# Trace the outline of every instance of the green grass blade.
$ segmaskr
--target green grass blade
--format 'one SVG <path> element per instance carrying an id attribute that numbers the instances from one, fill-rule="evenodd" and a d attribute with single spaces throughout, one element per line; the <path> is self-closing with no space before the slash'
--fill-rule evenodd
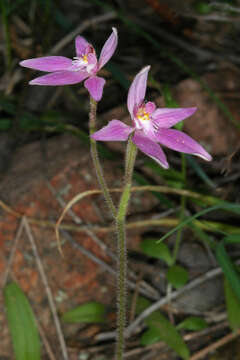
<path id="1" fill-rule="evenodd" d="M 187 155 L 185 155 L 188 162 L 192 168 L 201 180 L 207 185 L 212 188 L 216 188 L 216 186 L 206 173 L 202 168 L 198 162 L 191 156 Z"/>
<path id="2" fill-rule="evenodd" d="M 13 344 L 15 355 L 16 360 L 40 360 L 40 341 L 37 327 L 33 312 L 30 305 L 28 300 L 25 295 L 22 291 L 20 287 L 15 283 L 11 283 L 4 288 L 4 298 L 7 317 Z"/>
<path id="3" fill-rule="evenodd" d="M 128 90 L 129 86 L 130 86 L 130 82 L 126 77 L 119 67 L 114 63 L 110 61 L 106 67 L 111 73 L 113 77 L 114 78 L 118 81 L 121 86 L 126 90 Z"/>
<path id="4" fill-rule="evenodd" d="M 240 277 L 236 270 L 235 271 L 235 267 L 227 253 L 224 246 L 224 241 L 225 240 L 221 241 L 217 247 L 216 252 L 216 257 L 218 262 L 222 269 L 224 274 L 229 282 L 238 300 L 240 300 Z"/>
<path id="5" fill-rule="evenodd" d="M 227 312 L 227 313 L 229 324 L 233 331 L 237 331 L 240 327 L 240 301 L 235 294 L 229 282 L 225 276 L 224 278 L 224 289 Z"/>
<path id="6" fill-rule="evenodd" d="M 190 227 L 197 237 L 208 245 L 211 249 L 215 250 L 216 248 L 216 242 L 204 231 L 195 224 L 191 222 Z"/>
<path id="7" fill-rule="evenodd" d="M 185 360 L 189 359 L 190 355 L 189 350 L 187 346 L 183 340 L 181 336 L 174 325 L 164 316 L 158 311 L 150 315 L 145 321 L 145 322 L 149 327 L 154 329 L 155 331 L 155 337 L 157 333 L 158 332 L 160 339 L 163 341 L 177 353 L 181 358 Z"/>
<path id="8" fill-rule="evenodd" d="M 70 310 L 63 315 L 62 318 L 63 321 L 69 323 L 94 323 L 103 322 L 105 318 L 105 306 L 102 304 L 95 302 L 89 302 Z"/>
<path id="9" fill-rule="evenodd" d="M 240 205 L 236 204 L 230 204 L 223 202 L 223 203 L 208 208 L 203 210 L 188 218 L 184 220 L 178 225 L 173 229 L 163 236 L 162 236 L 158 242 L 165 240 L 168 237 L 174 233 L 178 230 L 182 228 L 193 221 L 195 219 L 199 217 L 215 210 L 221 209 L 225 209 L 226 210 L 231 211 L 237 214 L 240 214 Z"/>
<path id="10" fill-rule="evenodd" d="M 152 191 L 154 192 L 152 192 L 156 198 L 158 198 L 162 205 L 164 205 L 168 208 L 170 209 L 174 207 L 175 207 L 175 205 L 172 201 L 168 199 L 168 197 L 163 194 Z M 135 181 L 140 185 L 149 185 L 149 181 L 147 181 L 145 177 L 140 174 L 136 171 L 134 171 L 133 176 L 134 181 Z"/>

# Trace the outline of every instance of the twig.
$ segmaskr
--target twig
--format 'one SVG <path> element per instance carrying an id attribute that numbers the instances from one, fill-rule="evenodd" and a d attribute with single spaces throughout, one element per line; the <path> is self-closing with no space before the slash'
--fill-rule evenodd
<path id="1" fill-rule="evenodd" d="M 189 12 L 185 12 L 184 15 L 184 17 L 194 18 L 201 21 L 202 20 L 207 21 L 211 21 L 228 22 L 239 22 L 239 17 L 235 16 L 228 16 L 230 17 L 220 15 L 216 13 L 215 14 L 203 15 L 199 15 Z"/>
<path id="2" fill-rule="evenodd" d="M 116 261 L 116 257 L 114 253 L 108 248 L 106 244 L 99 239 L 95 233 L 91 231 L 91 229 L 86 225 L 90 225 L 87 223 L 84 225 L 82 225 L 82 227 L 88 236 L 90 236 L 95 243 L 105 252 L 106 252 L 109 257 L 115 261 Z M 47 185 L 52 194 L 54 195 L 59 203 L 63 209 L 66 208 L 67 204 L 60 194 L 58 193 L 48 180 L 47 181 Z M 71 217 L 76 224 L 83 224 L 83 223 L 82 219 L 77 215 L 75 213 L 72 209 L 69 209 L 68 212 Z"/>
<path id="3" fill-rule="evenodd" d="M 135 316 L 136 310 L 137 301 L 139 293 L 139 286 L 141 282 L 141 279 L 143 275 L 143 274 L 142 270 L 141 272 L 138 279 L 137 279 L 135 291 L 134 291 L 131 303 L 129 319 L 129 323 L 130 323 L 134 320 Z"/>
<path id="4" fill-rule="evenodd" d="M 142 347 L 143 346 L 136 348 L 132 349 L 128 351 L 124 354 L 124 359 L 130 358 L 130 357 L 142 354 L 144 352 L 150 351 L 152 353 L 153 350 L 161 349 L 165 347 L 166 347 L 165 343 L 161 342 L 157 342 L 157 343 L 149 345 L 150 346 Z"/>
<path id="5" fill-rule="evenodd" d="M 195 220 L 194 219 L 192 223 L 196 225 L 202 229 L 206 230 L 210 232 L 229 232 L 229 234 L 239 234 L 239 227 L 231 225 L 211 221 L 201 220 L 203 221 Z M 129 223 L 126 225 L 126 229 L 135 229 L 145 227 L 156 226 L 175 227 L 180 223 L 178 218 L 165 218 L 163 219 L 153 219 L 134 222 Z M 42 220 L 31 217 L 27 217 L 29 224 L 40 226 L 46 228 L 56 228 L 56 223 L 51 221 L 46 220 Z M 59 229 L 70 231 L 81 232 L 79 233 L 85 232 L 84 226 L 78 226 L 66 223 L 63 224 L 57 225 Z M 7 212 L 11 214 L 17 218 L 21 218 L 25 215 L 23 213 L 19 213 L 13 210 L 0 199 L 0 206 Z M 105 233 L 114 231 L 114 226 L 99 227 L 98 225 L 94 225 L 90 227 L 94 232 Z M 100 192 L 96 190 L 97 194 Z"/>
<path id="6" fill-rule="evenodd" d="M 151 305 L 146 309 L 127 327 L 125 332 L 125 336 L 130 336 L 135 330 L 141 322 L 155 311 L 164 305 L 170 300 L 174 300 L 186 292 L 190 290 L 215 277 L 222 273 L 222 268 L 217 268 L 212 270 L 211 270 L 197 278 L 193 280 L 184 286 L 180 289 L 171 293 L 171 294 L 164 297 Z M 109 333 L 99 334 L 98 340 L 104 340 L 111 339 L 115 337 L 115 332 L 107 332 Z M 235 263 L 238 264 L 240 263 L 240 260 Z"/>
<path id="7" fill-rule="evenodd" d="M 211 270 L 199 277 L 193 280 L 183 287 L 176 291 L 161 299 L 150 306 L 139 315 L 134 321 L 126 330 L 126 335 L 130 336 L 129 335 L 133 333 L 137 326 L 147 317 L 162 306 L 166 304 L 169 300 L 173 300 L 175 299 L 186 292 L 200 285 L 208 280 L 209 280 L 221 274 L 223 269 L 219 268 L 215 269 Z"/>
<path id="8" fill-rule="evenodd" d="M 141 186 L 131 187 L 131 192 L 146 191 L 151 191 L 164 193 L 177 194 L 183 196 L 190 197 L 201 200 L 208 204 L 209 205 L 214 205 L 222 202 L 218 199 L 210 196 L 206 196 L 187 190 L 170 188 L 165 186 L 152 186 L 146 185 L 148 186 Z M 74 205 L 82 200 L 86 197 L 102 193 L 102 191 L 97 189 L 93 189 L 95 190 L 89 190 L 78 194 L 68 202 L 57 222 L 56 227 L 56 234 L 58 240 L 58 229 L 65 215 L 72 207 Z M 120 192 L 123 190 L 120 188 L 116 188 L 112 189 L 109 189 L 110 192 Z M 1 200 L 0 203 L 1 205 Z"/>
<path id="9" fill-rule="evenodd" d="M 231 333 L 223 337 L 217 341 L 203 349 L 198 352 L 191 357 L 190 360 L 199 360 L 205 357 L 206 355 L 224 345 L 228 343 L 240 335 L 240 330 L 239 330 L 234 333 Z"/>
<path id="10" fill-rule="evenodd" d="M 222 168 L 221 172 L 222 174 L 226 173 L 226 175 L 231 171 L 231 167 L 233 158 L 240 149 L 240 145 L 238 145 L 231 154 L 228 155 L 225 160 L 226 163 L 224 167 Z"/>
<path id="11" fill-rule="evenodd" d="M 229 4 L 225 3 L 211 2 L 213 3 L 209 3 L 208 6 L 214 7 L 218 7 L 222 10 L 226 10 L 238 13 L 240 13 L 240 8 L 233 6 Z"/>
<path id="12" fill-rule="evenodd" d="M 194 332 L 184 335 L 183 339 L 186 341 L 190 341 L 196 339 L 200 337 L 206 336 L 210 337 L 209 336 L 211 333 L 215 335 L 217 331 L 221 330 L 227 327 L 229 327 L 229 323 L 228 321 L 224 321 L 216 325 L 212 326 L 200 331 Z"/>
<path id="13" fill-rule="evenodd" d="M 168 42 L 178 46 L 178 47 L 183 49 L 188 52 L 193 54 L 205 61 L 214 58 L 215 54 L 212 52 L 208 50 L 199 48 L 191 44 L 191 43 L 181 39 L 178 37 L 158 26 L 154 26 L 144 21 L 143 21 L 136 18 L 135 17 L 134 22 L 146 29 L 146 30 L 151 31 L 155 34 L 168 41 Z"/>
<path id="14" fill-rule="evenodd" d="M 92 239 L 110 258 L 116 262 L 117 261 L 117 257 L 105 243 L 99 239 L 95 233 L 88 227 L 88 222 L 87 224 L 83 226 L 87 235 L 91 237 Z M 59 203 L 64 209 L 67 205 L 65 201 L 62 197 L 51 184 L 46 178 L 48 188 L 56 198 Z M 141 282 L 140 286 L 144 287 L 149 293 L 148 297 L 152 298 L 156 299 L 155 300 L 159 298 L 159 296 L 156 290 L 144 281 L 141 281 Z M 77 224 L 82 224 L 82 219 L 77 215 L 75 213 L 72 209 L 69 209 L 69 214 L 72 218 Z M 130 269 L 129 268 L 128 274 L 136 281 L 137 277 L 135 273 Z"/>
<path id="15" fill-rule="evenodd" d="M 18 244 L 18 242 L 22 233 L 23 229 L 23 219 L 22 219 L 19 226 L 15 237 L 13 241 L 13 246 L 12 246 L 9 258 L 6 269 L 3 275 L 2 280 L 2 288 L 4 288 L 6 284 L 7 280 L 11 267 L 15 254 Z"/>
<path id="16" fill-rule="evenodd" d="M 36 261 L 38 269 L 40 275 L 45 288 L 50 307 L 53 317 L 60 344 L 61 349 L 64 360 L 68 360 L 67 348 L 66 345 L 62 331 L 59 319 L 58 318 L 56 307 L 53 298 L 52 293 L 48 284 L 48 281 L 45 273 L 44 268 L 39 255 L 35 241 L 26 217 L 23 217 L 23 224 L 25 229 L 33 251 Z"/>
<path id="17" fill-rule="evenodd" d="M 200 228 L 206 230 L 210 232 L 227 232 L 230 234 L 239 234 L 239 227 L 231 225 L 211 221 L 201 220 L 203 221 L 195 220 L 194 219 L 192 223 L 196 225 Z M 153 219 L 134 222 L 129 223 L 126 225 L 126 229 L 135 229 L 145 227 L 156 226 L 175 227 L 180 223 L 178 218 L 165 218 L 163 219 Z M 48 227 L 56 229 L 56 223 L 46 220 L 42 220 L 31 217 L 28 217 L 29 224 L 31 224 L 47 228 Z M 71 231 L 79 232 L 81 233 L 86 231 L 82 226 L 78 226 L 64 223 L 60 225 L 58 223 L 58 228 L 61 229 Z M 25 215 L 23 213 L 19 213 L 13 210 L 0 199 L 0 206 L 6 211 L 13 215 L 17 218 L 21 218 Z M 114 226 L 101 227 L 96 225 L 90 227 L 94 232 L 105 233 L 114 231 Z"/>
<path id="18" fill-rule="evenodd" d="M 102 15 L 96 16 L 86 20 L 83 22 L 78 26 L 71 32 L 62 39 L 50 50 L 49 54 L 52 55 L 57 53 L 63 48 L 70 42 L 72 41 L 74 37 L 81 33 L 91 26 L 95 25 L 99 23 L 111 20 L 116 18 L 117 16 L 116 12 L 112 11 Z"/>
<path id="19" fill-rule="evenodd" d="M 131 188 L 131 192 L 136 192 L 147 191 L 158 192 L 166 194 L 173 194 L 182 196 L 191 197 L 195 199 L 198 199 L 204 202 L 208 205 L 214 205 L 219 203 L 222 201 L 217 198 L 210 196 L 202 195 L 202 194 L 183 189 L 178 189 L 172 188 L 165 186 L 157 186 L 147 185 L 145 186 L 134 186 Z M 101 194 L 101 190 L 97 189 L 92 189 L 94 190 L 89 190 L 79 194 L 74 197 L 67 205 L 67 211 L 76 203 L 80 201 L 84 198 L 90 196 Z M 0 206 L 6 211 L 10 213 L 16 217 L 20 217 L 20 218 L 24 215 L 13 210 L 0 199 Z M 120 188 L 114 188 L 109 190 L 111 192 L 120 192 L 123 190 Z M 31 218 L 28 218 L 29 222 Z M 61 215 L 59 222 L 62 217 Z M 40 223 L 40 221 L 37 222 Z"/>
<path id="20" fill-rule="evenodd" d="M 228 326 L 228 322 L 226 321 L 222 323 L 203 330 L 198 332 L 187 334 L 183 336 L 183 340 L 187 342 L 200 337 L 206 335 L 210 333 L 214 333 L 219 330 L 223 328 Z M 166 348 L 166 344 L 162 342 L 158 342 L 156 343 L 145 347 L 141 347 L 135 348 L 130 350 L 125 353 L 124 358 L 128 358 L 133 356 L 135 355 L 139 355 L 144 352 L 150 351 L 152 353 L 153 350 L 162 349 L 162 348 Z"/>
<path id="21" fill-rule="evenodd" d="M 61 232 L 70 243 L 73 247 L 79 250 L 86 256 L 94 262 L 101 266 L 105 270 L 114 276 L 117 277 L 117 273 L 112 267 L 102 260 L 97 257 L 92 253 L 74 240 L 70 235 L 69 233 L 63 230 L 61 230 Z M 139 291 L 142 295 L 146 296 L 149 298 L 153 299 L 153 296 L 148 293 L 150 292 L 143 288 L 140 288 Z M 136 289 L 136 283 L 129 280 L 127 281 L 128 286 L 132 289 Z"/>
<path id="22" fill-rule="evenodd" d="M 135 23 L 139 25 L 145 29 L 152 32 L 155 35 L 157 35 L 163 39 L 173 44 L 186 51 L 195 55 L 204 62 L 211 59 L 224 60 L 222 59 L 230 60 L 236 63 L 240 63 L 239 57 L 231 54 L 221 53 L 214 52 L 207 49 L 198 48 L 189 42 L 183 40 L 169 32 L 161 28 L 145 22 L 138 19 L 134 19 Z M 202 16 L 194 15 L 190 16 L 199 19 L 207 20 L 226 21 L 232 21 L 231 18 L 222 17 L 216 14 L 217 15 L 212 15 Z M 233 18 L 234 20 L 239 22 L 239 19 Z"/>
<path id="23" fill-rule="evenodd" d="M 47 336 L 46 338 L 45 333 L 39 322 L 37 318 L 35 316 L 35 321 L 36 321 L 39 332 L 42 339 L 42 341 L 44 345 L 48 356 L 50 360 L 56 360 L 56 358 L 47 339 Z"/>

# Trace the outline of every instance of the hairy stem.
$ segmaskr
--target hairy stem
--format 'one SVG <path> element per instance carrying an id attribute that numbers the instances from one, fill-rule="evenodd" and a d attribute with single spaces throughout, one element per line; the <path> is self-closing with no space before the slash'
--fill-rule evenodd
<path id="1" fill-rule="evenodd" d="M 118 240 L 118 308 L 117 331 L 116 360 L 122 360 L 124 351 L 124 332 L 126 320 L 126 296 L 127 298 L 126 289 L 127 263 L 126 229 L 125 229 L 126 215 L 131 192 L 131 187 L 132 175 L 137 151 L 136 146 L 132 142 L 130 138 L 128 143 L 126 157 L 125 184 L 120 201 L 118 210 L 116 218 L 116 228 Z"/>
<path id="2" fill-rule="evenodd" d="M 117 212 L 112 200 L 110 193 L 103 175 L 103 171 L 100 163 L 98 154 L 96 141 L 94 139 L 90 138 L 91 155 L 99 184 L 102 191 L 110 212 L 113 218 L 115 218 L 117 214 Z M 97 103 L 94 99 L 90 97 L 90 102 L 89 123 L 89 129 L 90 135 L 94 133 L 96 130 L 96 121 Z"/>

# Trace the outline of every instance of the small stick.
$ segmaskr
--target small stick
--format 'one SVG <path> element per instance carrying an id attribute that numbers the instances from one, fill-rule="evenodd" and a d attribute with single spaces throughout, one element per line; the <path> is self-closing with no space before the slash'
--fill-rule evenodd
<path id="1" fill-rule="evenodd" d="M 214 334 L 218 331 L 223 329 L 227 327 L 229 327 L 229 325 L 228 321 L 224 321 L 216 325 L 212 326 L 200 331 L 191 333 L 184 335 L 183 339 L 186 341 L 190 341 L 194 339 L 196 339 L 200 337 L 207 336 L 209 337 L 211 333 Z"/>
<path id="2" fill-rule="evenodd" d="M 61 327 L 61 325 L 58 317 L 56 307 L 53 298 L 52 293 L 48 284 L 47 276 L 46 276 L 43 265 L 40 258 L 35 241 L 26 217 L 23 217 L 23 224 L 25 229 L 33 251 L 34 255 L 35 256 L 38 269 L 40 275 L 45 288 L 50 307 L 53 317 L 60 344 L 61 349 L 64 360 L 68 360 L 67 348 L 66 345 Z"/>
<path id="3" fill-rule="evenodd" d="M 117 16 L 116 12 L 112 11 L 102 15 L 96 16 L 86 20 L 83 22 L 72 31 L 63 38 L 53 47 L 49 53 L 51 55 L 55 54 L 57 53 L 76 37 L 76 36 L 84 31 L 91 26 L 95 25 L 102 22 L 115 19 Z"/>
<path id="4" fill-rule="evenodd" d="M 136 283 L 136 287 L 133 296 L 130 310 L 129 323 L 130 323 L 134 320 L 136 311 L 136 306 L 139 293 L 139 288 L 141 281 L 142 275 L 143 277 L 143 273 L 142 270 L 138 278 Z"/>
<path id="5" fill-rule="evenodd" d="M 97 257 L 92 253 L 77 242 L 70 236 L 70 234 L 63 230 L 61 230 L 62 233 L 65 237 L 70 243 L 73 247 L 79 250 L 86 256 L 94 262 L 101 266 L 102 267 L 108 272 L 114 276 L 116 277 L 117 276 L 117 272 L 109 265 L 105 262 Z M 146 289 L 142 288 L 140 288 L 139 291 L 141 294 L 150 298 L 152 298 L 148 291 Z M 128 280 L 127 282 L 129 287 L 135 290 L 136 286 L 135 282 Z"/>
<path id="6" fill-rule="evenodd" d="M 50 360 L 56 360 L 56 358 L 47 339 L 47 336 L 46 338 L 45 333 L 39 322 L 37 318 L 35 316 L 35 320 L 37 324 L 38 330 L 42 339 L 42 341 L 45 347 L 47 353 Z"/>
<path id="7" fill-rule="evenodd" d="M 126 328 L 125 332 L 125 336 L 129 337 L 143 320 L 168 302 L 169 299 L 174 300 L 187 291 L 191 290 L 196 287 L 199 286 L 206 281 L 215 277 L 222 273 L 222 268 L 215 268 L 193 280 L 179 290 L 172 292 L 170 296 L 166 296 L 151 305 L 146 309 Z M 115 331 L 111 332 L 108 332 L 98 335 L 97 340 L 104 340 L 111 339 L 115 338 Z M 235 263 L 235 264 L 239 264 L 240 260 Z"/>
<path id="8" fill-rule="evenodd" d="M 9 273 L 11 269 L 11 267 L 16 251 L 18 244 L 18 242 L 22 233 L 23 229 L 23 219 L 22 219 L 19 226 L 15 237 L 13 241 L 13 246 L 12 246 L 9 258 L 6 269 L 3 275 L 2 280 L 2 288 L 4 288 L 6 284 Z"/>
<path id="9" fill-rule="evenodd" d="M 46 228 L 55 228 L 56 234 L 58 231 L 58 229 L 64 229 L 64 230 L 80 232 L 81 233 L 86 231 L 82 226 L 83 225 L 78 226 L 66 223 L 60 224 L 63 219 L 58 219 L 57 223 L 50 221 L 46 220 L 42 220 L 32 217 L 28 217 L 28 223 Z M 163 219 L 153 219 L 134 222 L 126 224 L 126 229 L 134 229 L 144 227 L 157 226 L 176 227 L 179 223 L 179 218 L 165 218 Z M 204 220 L 200 221 L 196 219 L 193 223 L 197 224 L 200 228 L 206 230 L 210 232 L 215 232 L 221 226 L 223 225 L 225 231 L 229 231 L 231 234 L 235 233 L 239 233 L 239 227 L 221 223 L 210 221 Z M 0 206 L 7 212 L 18 218 L 22 218 L 25 214 L 17 212 L 13 210 L 6 204 L 0 199 Z M 96 225 L 90 227 L 93 231 L 101 233 L 106 233 L 114 231 L 114 226 L 100 227 Z M 94 190 L 94 193 L 99 193 L 99 190 Z"/>
<path id="10" fill-rule="evenodd" d="M 92 231 L 91 230 L 87 225 L 89 225 L 88 223 L 84 226 L 82 219 L 77 215 L 75 213 L 72 209 L 69 209 L 68 212 L 71 217 L 76 224 L 81 224 L 83 228 L 84 228 L 87 235 L 91 237 L 94 242 L 100 247 L 102 251 L 106 253 L 112 260 L 116 262 L 117 261 L 117 257 L 109 247 Z M 66 202 L 63 198 L 56 190 L 46 178 L 47 184 L 47 186 L 51 192 L 56 198 L 59 203 L 63 209 L 67 206 Z M 154 298 L 155 300 L 159 298 L 157 291 L 143 280 L 142 279 L 140 286 L 144 287 L 148 292 L 149 290 L 149 297 Z M 136 274 L 130 268 L 128 272 L 133 279 L 134 280 L 138 279 L 137 278 Z"/>
<path id="11" fill-rule="evenodd" d="M 199 277 L 193 280 L 183 287 L 176 291 L 175 291 L 156 302 L 150 306 L 139 315 L 135 320 L 126 330 L 126 335 L 129 336 L 135 329 L 139 324 L 141 322 L 147 317 L 162 306 L 166 304 L 169 300 L 173 300 L 180 296 L 181 295 L 197 286 L 199 286 L 206 281 L 215 277 L 221 274 L 223 269 L 219 268 L 214 268 L 216 269 L 211 270 Z"/>
<path id="12" fill-rule="evenodd" d="M 199 360 L 203 358 L 208 354 L 213 351 L 226 344 L 238 337 L 240 334 L 240 330 L 237 331 L 229 334 L 223 337 L 217 341 L 212 344 L 211 344 L 198 352 L 191 357 L 190 360 Z"/>

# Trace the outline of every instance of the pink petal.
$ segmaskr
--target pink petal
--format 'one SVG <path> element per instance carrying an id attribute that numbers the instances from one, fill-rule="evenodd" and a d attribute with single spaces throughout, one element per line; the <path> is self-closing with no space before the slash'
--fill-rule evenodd
<path id="1" fill-rule="evenodd" d="M 42 57 L 25 60 L 20 62 L 21 66 L 37 70 L 49 72 L 57 71 L 66 70 L 70 68 L 72 64 L 72 60 L 65 57 L 59 56 L 51 56 L 47 57 Z"/>
<path id="2" fill-rule="evenodd" d="M 145 105 L 146 113 L 147 111 L 150 115 L 151 114 L 156 110 L 156 106 L 155 103 L 151 102 L 147 102 Z"/>
<path id="3" fill-rule="evenodd" d="M 77 57 L 81 57 L 81 56 L 86 54 L 87 47 L 91 45 L 87 42 L 87 40 L 81 36 L 77 36 L 75 40 L 75 44 L 76 52 Z"/>
<path id="4" fill-rule="evenodd" d="M 164 168 L 167 169 L 169 166 L 165 155 L 163 151 L 159 145 L 155 142 L 154 142 L 147 137 L 140 131 L 136 131 L 132 139 L 132 140 L 139 149 L 144 153 L 153 159 L 160 165 Z"/>
<path id="5" fill-rule="evenodd" d="M 112 28 L 113 32 L 112 33 L 105 43 L 101 51 L 99 61 L 99 69 L 100 69 L 107 63 L 114 53 L 116 49 L 118 41 L 118 37 L 117 30 L 116 28 Z"/>
<path id="6" fill-rule="evenodd" d="M 134 116 L 134 108 L 137 106 L 141 105 L 144 100 L 146 91 L 147 82 L 147 78 L 150 67 L 151 66 L 146 66 L 136 75 L 129 89 L 127 102 L 128 110 L 133 120 Z"/>
<path id="7" fill-rule="evenodd" d="M 156 109 L 152 115 L 154 122 L 159 128 L 169 128 L 188 117 L 192 115 L 197 109 L 196 107 L 192 107 L 190 108 L 160 108 Z"/>
<path id="8" fill-rule="evenodd" d="M 50 86 L 65 85 L 75 84 L 80 82 L 87 78 L 90 75 L 86 72 L 74 71 L 57 71 L 59 72 L 55 72 L 39 77 L 38 77 L 29 82 L 30 85 L 46 85 Z"/>
<path id="9" fill-rule="evenodd" d="M 180 131 L 173 129 L 166 129 L 162 128 L 157 132 L 156 137 L 159 142 L 167 147 L 176 151 L 177 151 L 194 155 L 198 156 L 204 159 L 204 160 L 211 161 L 212 158 L 211 155 L 206 152 L 202 146 L 190 137 L 184 133 Z"/>
<path id="10" fill-rule="evenodd" d="M 88 90 L 92 98 L 96 101 L 100 101 L 102 97 L 103 90 L 106 80 L 100 77 L 94 76 L 89 78 L 84 82 L 84 85 L 87 90 Z"/>
<path id="11" fill-rule="evenodd" d="M 91 135 L 92 138 L 96 140 L 103 141 L 125 141 L 127 140 L 130 133 L 134 130 L 133 128 L 128 126 L 122 122 L 118 120 L 111 120 L 108 125 L 104 127 L 100 130 Z"/>

